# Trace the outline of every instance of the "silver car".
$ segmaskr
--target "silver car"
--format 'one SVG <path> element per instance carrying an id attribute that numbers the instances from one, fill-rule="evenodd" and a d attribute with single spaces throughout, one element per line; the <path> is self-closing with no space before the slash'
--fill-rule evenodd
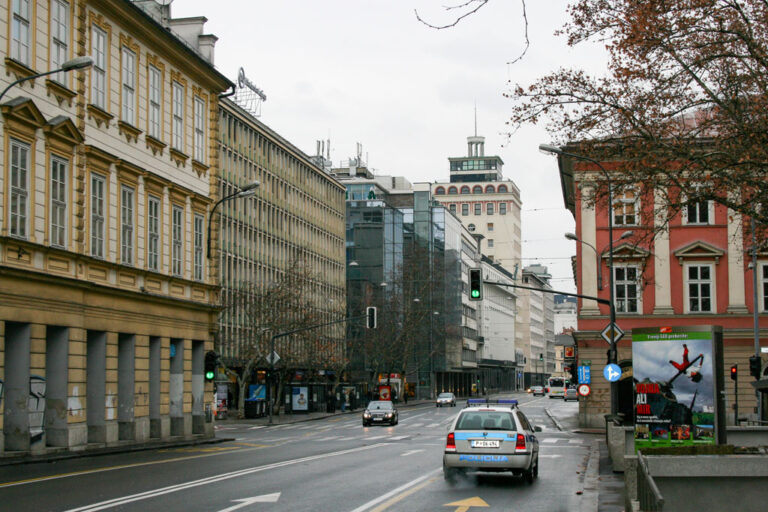
<path id="1" fill-rule="evenodd" d="M 450 392 L 439 393 L 435 403 L 436 407 L 449 406 L 456 407 L 456 398 L 454 394 Z"/>
<path id="2" fill-rule="evenodd" d="M 516 400 L 501 400 L 469 399 L 466 408 L 462 409 L 450 427 L 445 446 L 443 460 L 444 477 L 450 485 L 455 482 L 457 475 L 471 471 L 490 472 L 510 472 L 522 476 L 531 484 L 538 475 L 539 443 L 534 432 L 541 432 L 541 427 L 531 425 L 523 413 L 518 409 Z"/>

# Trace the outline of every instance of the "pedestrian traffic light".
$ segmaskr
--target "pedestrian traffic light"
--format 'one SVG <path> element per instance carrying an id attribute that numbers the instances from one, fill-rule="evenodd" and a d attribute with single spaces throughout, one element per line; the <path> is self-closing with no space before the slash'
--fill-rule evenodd
<path id="1" fill-rule="evenodd" d="M 366 327 L 369 329 L 375 329 L 377 326 L 377 307 L 367 307 L 366 312 L 367 317 L 366 318 Z"/>
<path id="2" fill-rule="evenodd" d="M 732 380 L 736 381 L 738 372 L 737 365 L 732 365 L 730 369 L 730 376 Z"/>
<path id="3" fill-rule="evenodd" d="M 754 355 L 749 357 L 749 361 L 750 375 L 754 377 L 756 380 L 760 380 L 761 368 L 762 364 L 760 356 Z"/>
<path id="4" fill-rule="evenodd" d="M 473 268 L 469 269 L 469 273 L 470 289 L 469 299 L 473 301 L 477 301 L 482 300 L 482 274 L 480 268 Z"/>
<path id="5" fill-rule="evenodd" d="M 216 372 L 216 368 L 218 359 L 218 356 L 215 351 L 209 351 L 205 353 L 204 372 L 205 380 L 210 382 L 214 380 Z"/>

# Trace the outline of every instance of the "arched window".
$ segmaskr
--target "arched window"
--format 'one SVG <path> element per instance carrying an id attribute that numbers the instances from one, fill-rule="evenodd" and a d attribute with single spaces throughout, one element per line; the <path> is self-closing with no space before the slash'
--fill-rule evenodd
<path id="1" fill-rule="evenodd" d="M 482 186 L 478 185 L 475 185 L 473 188 L 472 193 L 475 194 L 481 194 L 483 191 Z"/>
<path id="2" fill-rule="evenodd" d="M 508 191 L 508 190 L 507 186 L 502 184 L 498 186 L 498 193 L 507 193 Z"/>
<path id="3" fill-rule="evenodd" d="M 450 186 L 448 190 L 448 194 L 457 194 L 457 188 L 454 186 Z"/>
<path id="4" fill-rule="evenodd" d="M 492 185 L 489 185 L 485 187 L 485 193 L 495 193 L 495 189 L 494 188 Z"/>
<path id="5" fill-rule="evenodd" d="M 476 229 L 476 228 L 475 224 L 469 224 L 467 227 L 470 232 L 474 232 Z"/>
<path id="6" fill-rule="evenodd" d="M 445 188 L 441 186 L 435 189 L 435 194 L 438 195 L 444 195 L 445 193 Z"/>
<path id="7" fill-rule="evenodd" d="M 467 186 L 462 186 L 461 189 L 461 194 L 469 194 L 470 192 L 470 188 Z"/>

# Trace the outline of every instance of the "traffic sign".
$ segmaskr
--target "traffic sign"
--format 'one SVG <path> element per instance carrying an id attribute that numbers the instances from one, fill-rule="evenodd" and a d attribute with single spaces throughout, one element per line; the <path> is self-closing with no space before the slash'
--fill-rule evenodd
<path id="1" fill-rule="evenodd" d="M 279 355 L 278 355 L 276 351 L 273 351 L 273 352 L 265 357 L 266 361 L 271 364 L 275 364 L 281 359 Z"/>
<path id="2" fill-rule="evenodd" d="M 578 366 L 577 371 L 578 383 L 580 384 L 584 383 L 585 384 L 591 384 L 591 368 L 588 366 Z"/>
<path id="3" fill-rule="evenodd" d="M 579 384 L 577 388 L 577 390 L 578 394 L 585 397 L 589 395 L 591 391 L 591 389 L 589 385 L 584 383 L 585 384 Z"/>
<path id="4" fill-rule="evenodd" d="M 612 363 L 605 366 L 603 373 L 606 380 L 610 382 L 615 382 L 619 380 L 622 374 L 621 369 L 617 364 Z"/>
<path id="5" fill-rule="evenodd" d="M 613 323 L 606 326 L 601 333 L 602 338 L 609 343 L 616 343 L 624 336 L 624 332 L 617 324 Z"/>

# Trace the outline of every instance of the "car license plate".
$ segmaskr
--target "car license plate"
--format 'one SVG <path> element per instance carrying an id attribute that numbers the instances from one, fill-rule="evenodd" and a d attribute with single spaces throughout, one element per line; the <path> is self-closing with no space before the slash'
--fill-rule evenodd
<path id="1" fill-rule="evenodd" d="M 472 447 L 477 448 L 499 448 L 499 440 L 476 440 L 472 442 Z"/>

